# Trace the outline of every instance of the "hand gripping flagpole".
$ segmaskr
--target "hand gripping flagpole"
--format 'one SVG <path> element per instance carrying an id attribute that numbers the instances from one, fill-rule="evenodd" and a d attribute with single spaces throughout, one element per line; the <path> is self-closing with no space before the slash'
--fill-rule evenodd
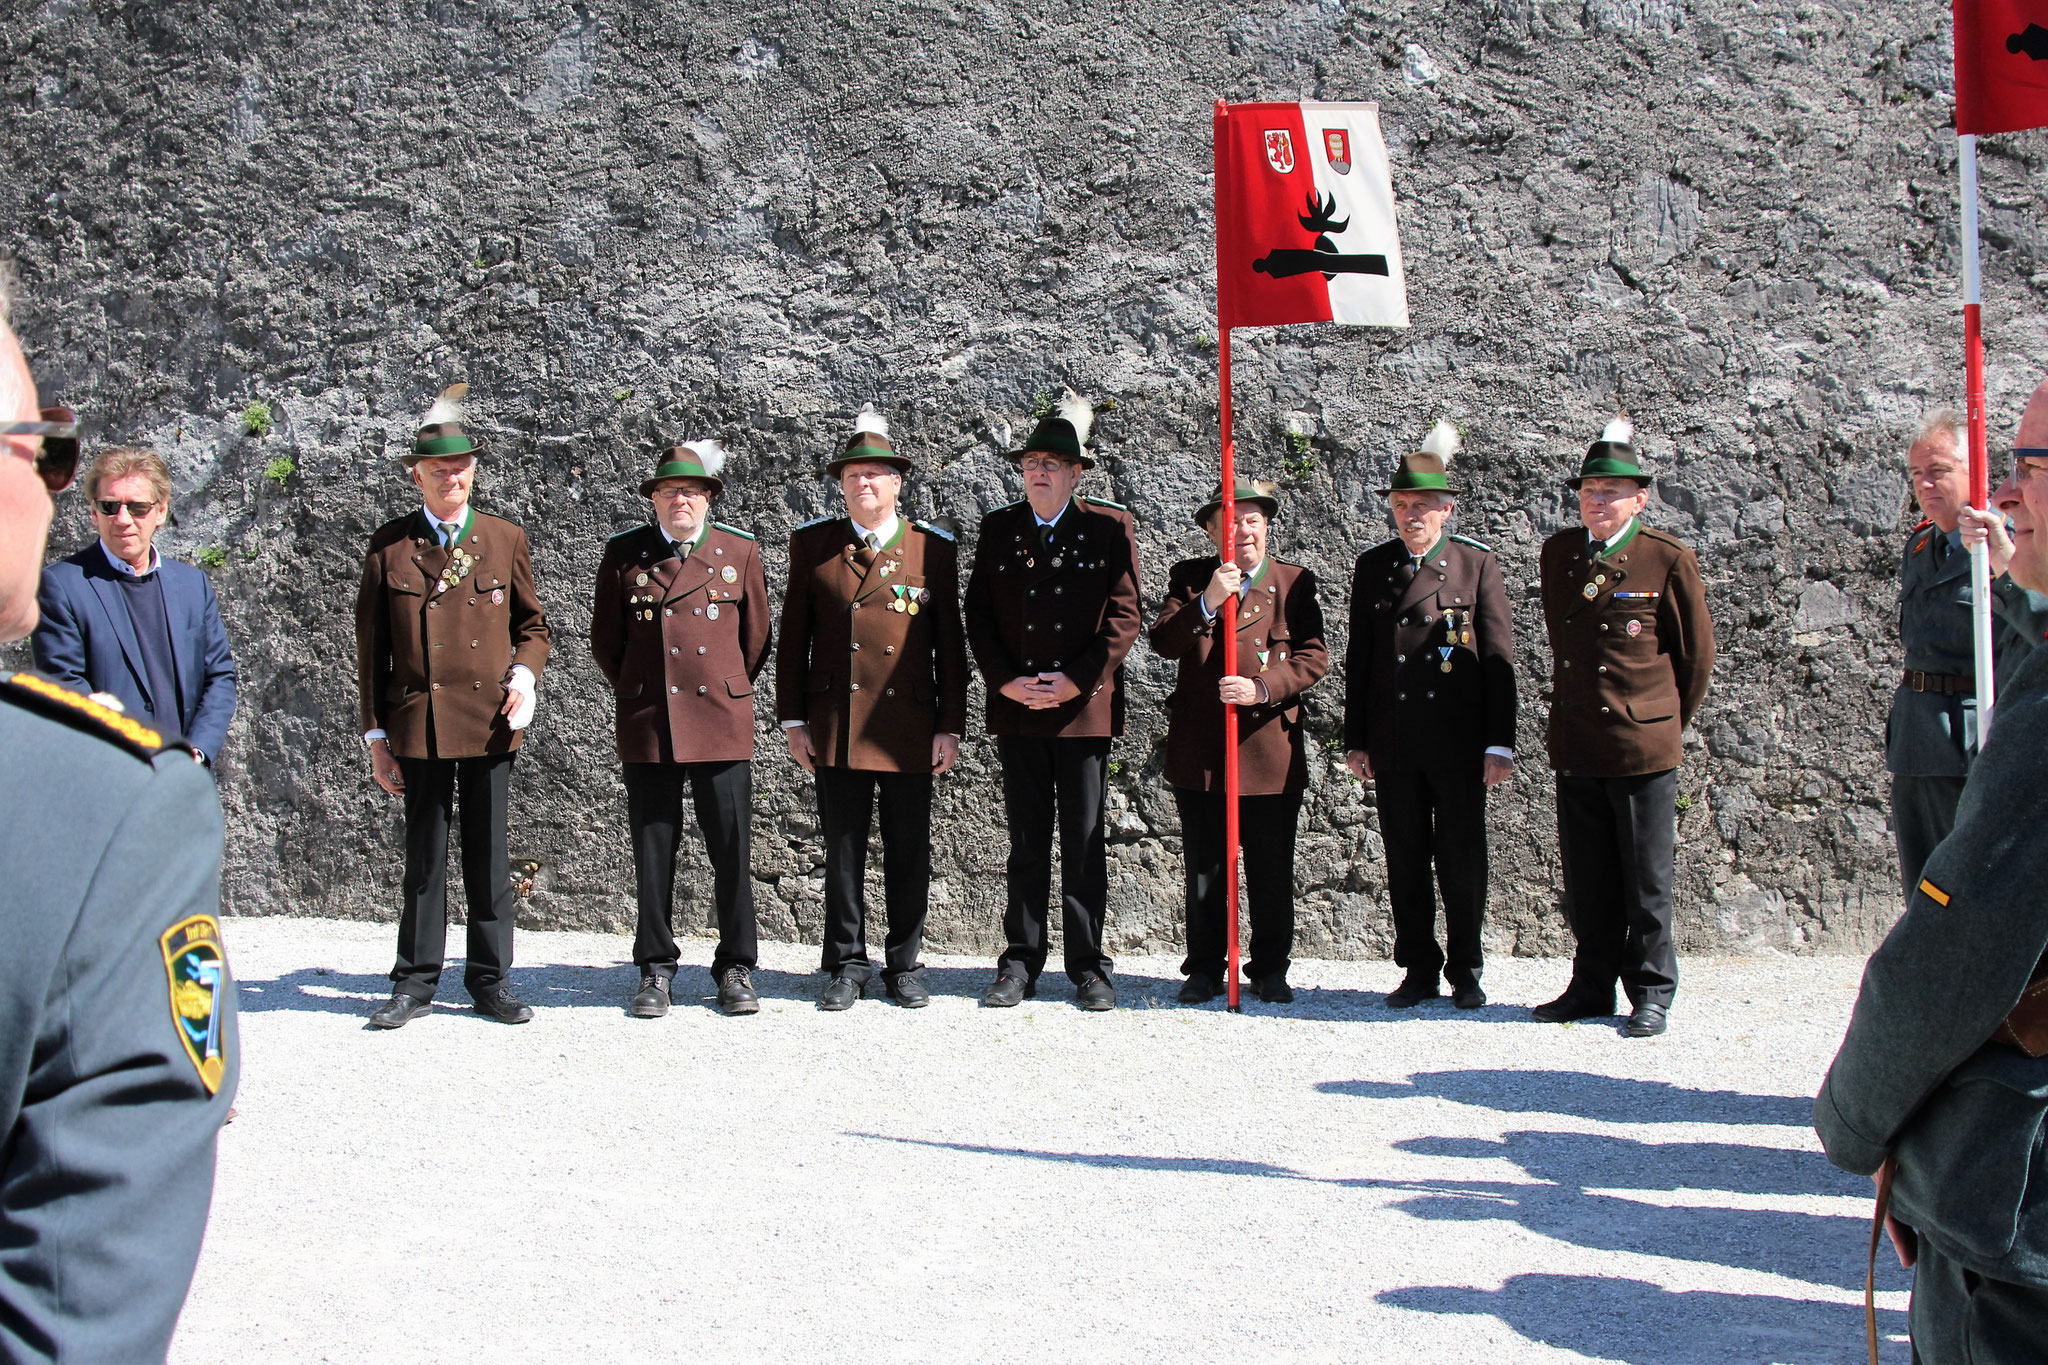
<path id="1" fill-rule="evenodd" d="M 1976 134 L 1958 135 L 1961 194 L 1967 425 L 1971 506 L 1983 511 L 1988 505 L 1988 465 L 1986 445 L 1985 385 L 1981 328 L 1981 285 L 1979 252 Z M 1988 543 L 1978 545 L 1971 553 L 1972 618 L 1979 747 L 1987 740 L 1995 701 L 1995 685 Z"/>
<path id="2" fill-rule="evenodd" d="M 1239 973 L 1239 893 L 1238 889 L 1239 813 L 1238 717 L 1236 705 L 1225 702 L 1223 736 L 1225 825 L 1224 874 L 1224 908 L 1226 927 L 1226 1003 L 1230 1012 L 1241 1012 Z M 1220 295 L 1218 308 L 1220 375 L 1221 485 L 1220 527 L 1225 531 L 1219 553 L 1227 559 L 1234 543 L 1235 508 L 1234 447 L 1231 372 L 1231 326 L 1223 316 Z M 1227 597 L 1216 622 L 1222 637 L 1222 676 L 1228 678 L 1237 673 L 1236 617 L 1239 597 L 1233 593 Z M 1217 100 L 1214 117 L 1215 189 L 1219 225 L 1226 182 L 1227 104 Z M 1221 236 L 1218 232 L 1219 282 L 1221 277 Z"/>

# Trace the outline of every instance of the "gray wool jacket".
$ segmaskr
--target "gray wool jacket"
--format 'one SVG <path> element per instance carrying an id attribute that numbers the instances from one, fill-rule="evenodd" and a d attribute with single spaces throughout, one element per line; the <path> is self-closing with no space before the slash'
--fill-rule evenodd
<path id="1" fill-rule="evenodd" d="M 2036 649 L 2016 669 L 2009 692 L 1999 698 L 1989 738 L 1971 770 L 1952 834 L 1934 850 L 1906 911 L 1868 962 L 1849 1028 L 1815 1103 L 1815 1128 L 1832 1163 L 1851 1172 L 1873 1174 L 1888 1154 L 1896 1158 L 1893 1212 L 1945 1255 L 1990 1278 L 2048 1286 L 2048 1158 L 2041 1141 L 2048 1110 L 2048 1061 L 1987 1041 L 2021 996 L 2048 947 L 2048 744 L 2048 650 Z"/>

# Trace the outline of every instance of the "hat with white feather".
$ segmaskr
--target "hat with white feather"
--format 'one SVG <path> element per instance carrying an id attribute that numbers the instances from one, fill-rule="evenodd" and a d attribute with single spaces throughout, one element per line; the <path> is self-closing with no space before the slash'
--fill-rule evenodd
<path id="1" fill-rule="evenodd" d="M 707 439 L 683 443 L 664 451 L 656 470 L 640 484 L 641 496 L 650 496 L 660 484 L 670 480 L 693 479 L 709 483 L 713 497 L 723 493 L 725 485 L 720 474 L 727 460 L 727 454 L 717 440 Z"/>
<path id="2" fill-rule="evenodd" d="M 1456 426 L 1444 419 L 1439 419 L 1425 438 L 1419 451 L 1400 457 L 1387 487 L 1381 490 L 1382 497 L 1397 491 L 1419 491 L 1454 492 L 1448 478 L 1448 468 L 1453 458 L 1462 448 L 1461 436 Z"/>
<path id="3" fill-rule="evenodd" d="M 401 462 L 408 470 L 423 458 L 444 458 L 464 455 L 481 456 L 486 451 L 486 444 L 469 436 L 462 427 L 463 404 L 469 385 L 459 382 L 443 389 L 421 420 L 411 450 L 401 457 Z"/>
<path id="4" fill-rule="evenodd" d="M 837 479 L 848 464 L 858 462 L 873 462 L 885 464 L 905 474 L 911 471 L 912 463 L 909 458 L 896 452 L 889 437 L 887 420 L 868 403 L 855 418 L 854 432 L 839 452 L 825 467 L 826 477 Z"/>
<path id="5" fill-rule="evenodd" d="M 1077 463 L 1084 469 L 1093 469 L 1095 460 L 1086 445 L 1092 432 L 1094 410 L 1091 402 L 1067 387 L 1049 414 L 1041 418 L 1021 449 L 1009 453 L 1011 458 L 1019 460 L 1027 453 L 1052 454 Z"/>
<path id="6" fill-rule="evenodd" d="M 1606 424 L 1599 439 L 1592 443 L 1577 475 L 1565 481 L 1567 486 L 1576 489 L 1587 478 L 1628 478 L 1647 488 L 1654 479 L 1641 468 L 1633 443 L 1634 428 L 1627 416 L 1619 414 Z"/>

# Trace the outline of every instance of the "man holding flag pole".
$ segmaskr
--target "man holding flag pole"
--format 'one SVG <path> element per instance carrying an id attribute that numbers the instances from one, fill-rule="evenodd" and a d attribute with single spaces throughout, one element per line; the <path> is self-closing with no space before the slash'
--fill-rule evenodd
<path id="1" fill-rule="evenodd" d="M 1406 327 L 1408 318 L 1390 169 L 1380 133 L 1377 104 L 1313 102 L 1228 104 L 1218 100 L 1214 116 L 1221 455 L 1219 525 L 1235 526 L 1237 519 L 1231 380 L 1231 329 L 1311 322 Z M 1228 1009 L 1240 1009 L 1238 905 L 1239 794 L 1237 705 L 1223 705 L 1225 982 Z M 1237 674 L 1236 597 L 1221 605 L 1222 676 Z"/>

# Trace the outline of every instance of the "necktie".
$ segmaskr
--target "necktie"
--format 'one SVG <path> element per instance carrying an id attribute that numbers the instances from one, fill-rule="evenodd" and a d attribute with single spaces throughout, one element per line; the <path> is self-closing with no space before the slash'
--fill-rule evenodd
<path id="1" fill-rule="evenodd" d="M 1933 538 L 1934 561 L 1938 567 L 1945 562 L 1950 550 L 1949 537 L 1937 529 Z"/>
<path id="2" fill-rule="evenodd" d="M 864 543 L 871 552 L 879 553 L 881 546 L 880 537 L 874 531 L 868 531 L 863 534 Z"/>
<path id="3" fill-rule="evenodd" d="M 1053 535 L 1053 525 L 1040 522 L 1038 529 L 1038 547 L 1041 552 L 1049 550 Z"/>

